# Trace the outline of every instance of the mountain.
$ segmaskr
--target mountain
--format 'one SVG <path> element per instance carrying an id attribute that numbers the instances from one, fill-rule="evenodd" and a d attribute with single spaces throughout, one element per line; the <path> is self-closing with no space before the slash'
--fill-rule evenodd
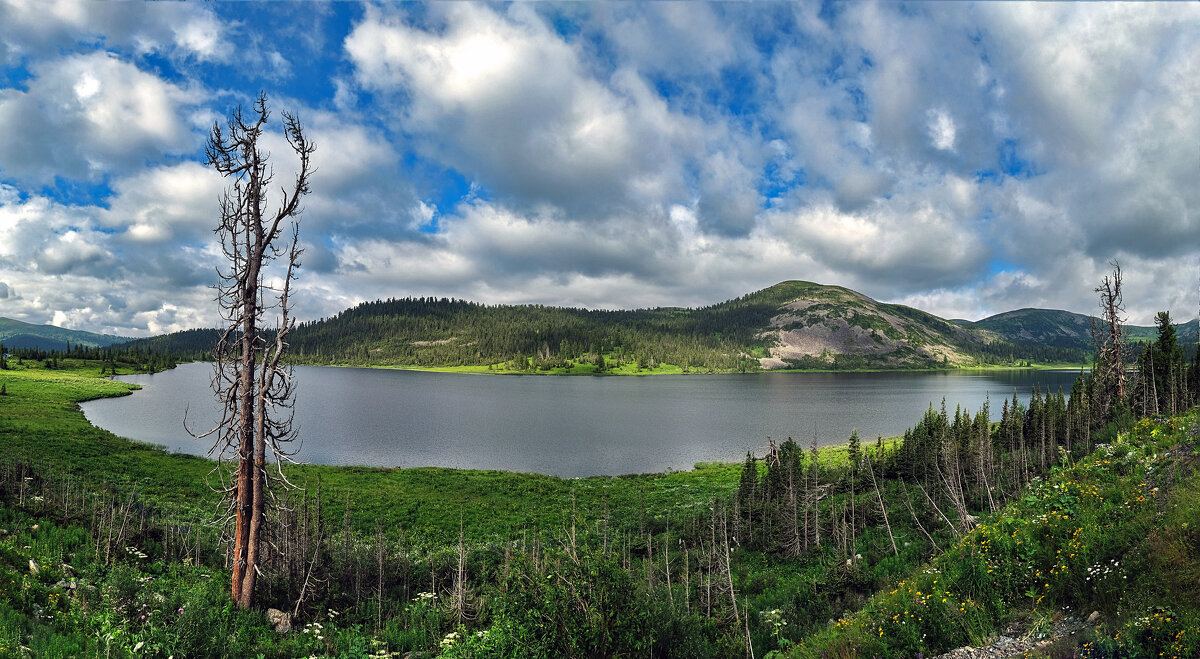
<path id="1" fill-rule="evenodd" d="M 364 303 L 330 318 L 299 326 L 292 336 L 293 355 L 300 362 L 424 366 L 480 366 L 505 364 L 505 370 L 572 368 L 586 361 L 603 368 L 651 367 L 668 363 L 686 371 L 729 371 L 790 368 L 844 369 L 865 368 L 924 368 L 1010 362 L 1014 359 L 1081 361 L 1087 356 L 1076 348 L 1047 347 L 1031 341 L 1016 341 L 985 328 L 966 327 L 910 307 L 881 303 L 849 289 L 801 281 L 787 281 L 727 302 L 694 309 L 672 308 L 606 311 L 525 305 L 488 306 L 459 300 L 415 298 Z"/>
<path id="2" fill-rule="evenodd" d="M 67 344 L 91 347 L 105 347 L 130 340 L 128 338 L 82 331 L 66 329 L 50 325 L 37 325 L 0 317 L 0 342 L 8 348 L 22 348 L 48 350 L 66 350 Z"/>
<path id="3" fill-rule="evenodd" d="M 1089 317 L 1061 310 L 1023 309 L 976 321 L 948 320 L 911 307 L 879 302 L 847 288 L 802 281 L 786 281 L 726 302 L 693 309 L 673 307 L 611 311 L 529 305 L 487 305 L 445 298 L 406 298 L 365 302 L 327 319 L 300 324 L 290 337 L 292 359 L 298 363 L 388 366 L 457 367 L 510 371 L 601 372 L 611 369 L 634 373 L 651 371 L 718 372 L 792 368 L 821 369 L 913 369 L 1031 362 L 1087 362 L 1093 350 Z M 217 330 L 204 328 L 133 341 L 128 346 L 201 358 L 216 341 Z M 1196 321 L 1176 326 L 1181 343 L 1196 342 Z M 1129 327 L 1131 340 L 1156 337 L 1155 328 Z"/>
<path id="4" fill-rule="evenodd" d="M 761 367 L 769 369 L 796 366 L 810 368 L 836 367 L 919 368 L 933 366 L 963 366 L 976 363 L 980 354 L 1007 346 L 1003 336 L 989 331 L 965 328 L 928 313 L 906 306 L 878 302 L 860 293 L 842 287 L 817 285 L 806 282 L 784 282 L 766 291 L 786 291 L 785 299 L 760 335 L 767 340 L 769 356 L 760 360 Z"/>
<path id="5" fill-rule="evenodd" d="M 1015 343 L 1029 343 L 1091 352 L 1094 348 L 1091 327 L 1092 317 L 1067 311 L 1026 308 L 1002 313 L 975 322 L 960 320 L 951 321 L 964 327 L 990 331 Z M 1151 341 L 1157 339 L 1157 327 L 1128 325 L 1126 329 L 1126 338 L 1133 342 Z M 1175 325 L 1178 341 L 1185 345 L 1194 345 L 1197 340 L 1197 319 Z"/>

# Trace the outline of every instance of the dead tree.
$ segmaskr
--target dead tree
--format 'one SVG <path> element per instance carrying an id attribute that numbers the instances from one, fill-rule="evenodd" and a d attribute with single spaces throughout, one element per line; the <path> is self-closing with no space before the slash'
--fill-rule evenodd
<path id="1" fill-rule="evenodd" d="M 1097 372 L 1098 389 L 1101 419 L 1107 418 L 1111 408 L 1124 396 L 1125 374 L 1125 362 L 1122 339 L 1125 309 L 1122 292 L 1122 272 L 1119 264 L 1116 260 L 1111 262 L 1113 273 L 1105 276 L 1101 285 L 1093 290 L 1100 295 L 1101 320 L 1099 324 L 1093 318 L 1091 328 L 1094 343 L 1098 351 Z"/>
<path id="2" fill-rule="evenodd" d="M 295 325 L 289 296 L 299 263 L 298 233 L 301 198 L 308 193 L 314 145 L 305 138 L 299 120 L 292 114 L 283 113 L 283 134 L 299 160 L 299 169 L 290 185 L 281 187 L 275 207 L 271 207 L 273 169 L 258 142 L 266 129 L 269 113 L 265 95 L 260 94 L 247 117 L 239 106 L 230 116 L 225 130 L 215 122 L 206 145 L 206 164 L 233 182 L 220 198 L 220 220 L 216 229 L 226 262 L 218 271 L 217 299 L 225 324 L 214 352 L 215 370 L 212 385 L 223 411 L 220 424 L 199 436 L 216 436 L 210 455 L 217 457 L 221 487 L 231 503 L 230 513 L 233 518 L 231 597 L 239 608 L 250 608 L 260 568 L 263 520 L 272 485 L 290 487 L 281 467 L 295 453 L 287 448 L 294 435 L 292 424 L 293 380 L 291 370 L 280 362 L 288 347 L 287 337 Z M 270 264 L 282 257 L 282 267 L 274 273 L 275 285 L 267 283 Z M 229 478 L 220 465 L 236 458 L 236 468 Z M 279 324 L 268 328 L 268 312 Z M 290 245 L 286 244 L 285 231 L 290 229 Z M 268 465 L 268 449 L 273 463 Z"/>
<path id="3" fill-rule="evenodd" d="M 898 556 L 898 550 L 887 513 L 886 505 L 881 495 L 876 479 L 875 479 L 873 466 L 868 455 L 864 455 L 867 468 L 870 475 L 872 484 L 878 501 L 890 542 L 894 555 Z"/>

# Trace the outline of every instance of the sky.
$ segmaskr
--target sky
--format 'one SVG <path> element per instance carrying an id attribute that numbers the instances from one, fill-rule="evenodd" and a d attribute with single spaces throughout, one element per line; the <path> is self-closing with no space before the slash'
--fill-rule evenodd
<path id="1" fill-rule="evenodd" d="M 229 182 L 204 165 L 204 143 L 214 125 L 264 92 L 274 113 L 264 142 L 280 182 L 292 176 L 297 164 L 281 135 L 281 112 L 296 114 L 317 149 L 300 227 L 304 256 L 292 297 L 300 320 L 327 317 L 364 300 L 412 296 L 605 308 L 709 305 L 793 278 L 846 286 L 882 301 L 906 304 L 949 318 L 975 319 L 1026 306 L 1096 313 L 1095 289 L 1115 258 L 1121 264 L 1129 322 L 1148 325 L 1161 309 L 1180 321 L 1195 317 L 1200 276 L 1200 3 L 1008 3 L 552 3 L 82 2 L 70 0 L 0 0 L 0 317 L 135 337 L 217 324 L 218 197 Z"/>

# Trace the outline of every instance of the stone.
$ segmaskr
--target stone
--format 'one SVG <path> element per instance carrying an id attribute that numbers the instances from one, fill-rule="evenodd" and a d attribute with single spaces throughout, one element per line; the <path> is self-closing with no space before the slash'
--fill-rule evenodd
<path id="1" fill-rule="evenodd" d="M 269 608 L 266 613 L 268 620 L 272 625 L 275 632 L 280 633 L 289 633 L 292 629 L 291 614 L 274 608 Z"/>
<path id="2" fill-rule="evenodd" d="M 1089 626 L 1094 626 L 1099 619 L 1100 615 L 1098 611 L 1093 611 L 1086 620 L 1086 624 Z"/>

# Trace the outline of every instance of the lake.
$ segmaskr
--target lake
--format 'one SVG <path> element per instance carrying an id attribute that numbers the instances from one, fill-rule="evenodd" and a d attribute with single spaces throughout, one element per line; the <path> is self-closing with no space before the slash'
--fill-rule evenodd
<path id="1" fill-rule="evenodd" d="M 531 472 L 570 477 L 684 470 L 701 461 L 741 461 L 749 449 L 762 456 L 769 436 L 779 441 L 791 436 L 807 448 L 815 434 L 820 445 L 842 444 L 856 428 L 864 442 L 901 434 L 918 421 L 930 404 L 939 407 L 943 398 L 951 414 L 957 404 L 974 413 L 990 397 L 993 420 L 999 416 L 1003 400 L 1015 392 L 1026 405 L 1034 383 L 1069 392 L 1078 371 L 965 371 L 898 373 L 778 373 L 626 377 L 470 375 L 359 368 L 297 367 L 296 425 L 303 445 L 295 458 L 306 463 L 392 467 L 430 466 Z M 83 403 L 84 413 L 93 424 L 127 438 L 163 445 L 172 451 L 205 456 L 211 442 L 191 438 L 182 426 L 185 406 L 192 429 L 208 429 L 219 416 L 209 385 L 212 365 L 194 362 L 157 374 L 119 377 L 144 387 L 131 396 Z"/>

